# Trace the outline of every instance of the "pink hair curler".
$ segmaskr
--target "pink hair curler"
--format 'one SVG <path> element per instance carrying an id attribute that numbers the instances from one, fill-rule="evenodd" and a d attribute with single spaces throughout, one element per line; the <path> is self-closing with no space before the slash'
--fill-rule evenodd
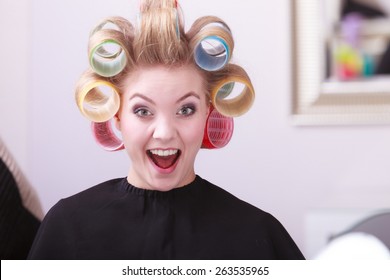
<path id="1" fill-rule="evenodd" d="M 105 122 L 92 122 L 91 125 L 93 135 L 98 144 L 105 150 L 108 151 L 116 151 L 124 149 L 124 145 L 122 140 L 116 136 L 112 128 L 112 125 L 111 120 L 109 120 Z"/>
<path id="2" fill-rule="evenodd" d="M 234 129 L 234 121 L 232 117 L 228 117 L 223 115 L 217 111 L 214 107 L 211 107 L 209 116 L 208 117 L 205 128 L 203 141 L 201 147 L 207 149 L 212 149 L 221 148 L 225 146 L 230 142 Z"/>

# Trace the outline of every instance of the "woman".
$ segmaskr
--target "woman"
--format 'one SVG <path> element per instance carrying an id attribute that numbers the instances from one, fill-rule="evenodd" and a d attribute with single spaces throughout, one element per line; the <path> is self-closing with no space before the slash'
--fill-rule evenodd
<path id="1" fill-rule="evenodd" d="M 99 144 L 108 150 L 126 149 L 132 163 L 126 178 L 115 179 L 93 187 L 57 203 L 46 215 L 30 253 L 31 259 L 303 259 L 301 252 L 282 225 L 271 215 L 246 203 L 196 175 L 194 168 L 194 161 L 200 148 L 220 148 L 228 143 L 233 129 L 232 117 L 245 113 L 253 103 L 254 93 L 250 80 L 242 68 L 229 63 L 234 43 L 228 26 L 221 20 L 215 17 L 205 17 L 195 21 L 188 33 L 184 33 L 182 14 L 175 0 L 146 0 L 141 2 L 141 13 L 136 28 L 123 18 L 111 18 L 104 21 L 95 28 L 90 37 L 90 69 L 80 79 L 76 92 L 76 99 L 80 110 L 92 123 L 93 132 Z M 242 83 L 243 87 L 232 99 L 234 85 Z M 111 131 L 112 122 L 121 133 L 121 140 Z"/>

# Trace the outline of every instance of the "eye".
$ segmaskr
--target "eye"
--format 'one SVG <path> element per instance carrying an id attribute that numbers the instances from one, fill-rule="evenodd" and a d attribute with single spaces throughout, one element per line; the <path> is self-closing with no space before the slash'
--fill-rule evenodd
<path id="1" fill-rule="evenodd" d="M 186 105 L 182 107 L 181 107 L 179 111 L 178 110 L 178 115 L 185 116 L 189 116 L 194 114 L 196 110 L 195 106 L 193 105 Z"/>
<path id="2" fill-rule="evenodd" d="M 140 117 L 147 117 L 152 115 L 152 114 L 147 108 L 143 107 L 138 107 L 140 108 L 136 108 L 133 110 L 134 114 Z"/>

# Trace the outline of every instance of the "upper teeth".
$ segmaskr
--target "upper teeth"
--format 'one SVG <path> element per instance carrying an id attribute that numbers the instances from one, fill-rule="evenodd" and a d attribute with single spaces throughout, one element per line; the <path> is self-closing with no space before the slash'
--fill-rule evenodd
<path id="1" fill-rule="evenodd" d="M 155 155 L 162 156 L 168 156 L 176 154 L 179 151 L 177 150 L 150 150 L 151 153 Z"/>

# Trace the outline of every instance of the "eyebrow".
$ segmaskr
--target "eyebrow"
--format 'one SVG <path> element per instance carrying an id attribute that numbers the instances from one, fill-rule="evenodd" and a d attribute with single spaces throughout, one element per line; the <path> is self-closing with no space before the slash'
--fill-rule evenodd
<path id="1" fill-rule="evenodd" d="M 155 104 L 155 102 L 153 100 L 146 96 L 139 93 L 135 93 L 134 95 L 129 98 L 129 101 L 137 97 L 138 97 L 147 101 L 150 103 Z"/>
<path id="2" fill-rule="evenodd" d="M 184 100 L 192 96 L 200 100 L 201 99 L 199 95 L 194 92 L 190 92 L 186 94 L 185 95 L 178 99 L 176 103 L 179 103 Z"/>
<path id="3" fill-rule="evenodd" d="M 194 92 L 189 92 L 177 100 L 176 103 L 179 103 L 188 98 L 192 96 L 200 100 L 201 99 L 199 95 Z M 129 98 L 129 101 L 137 97 L 138 97 L 145 100 L 150 103 L 155 105 L 155 102 L 151 99 L 148 97 L 144 95 L 139 93 L 135 93 L 134 95 Z"/>

